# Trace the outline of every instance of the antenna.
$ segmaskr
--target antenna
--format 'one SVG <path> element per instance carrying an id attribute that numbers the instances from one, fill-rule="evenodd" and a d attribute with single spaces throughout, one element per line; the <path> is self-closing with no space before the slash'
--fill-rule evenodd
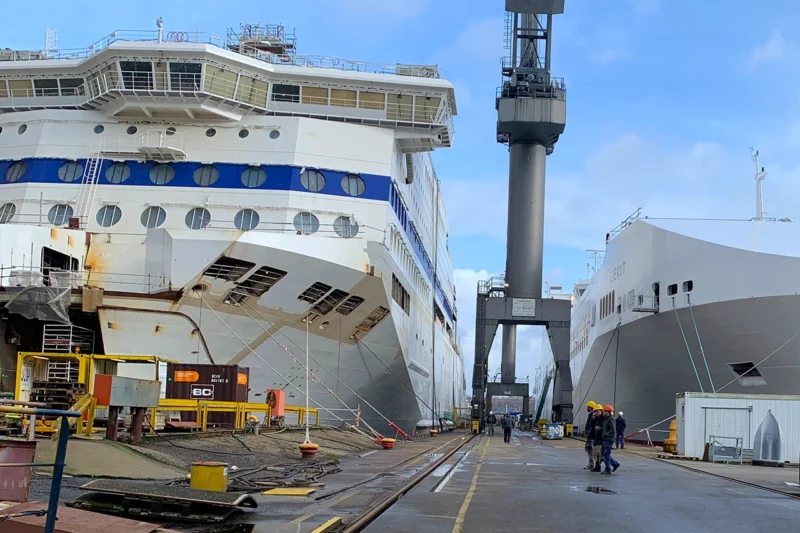
<path id="1" fill-rule="evenodd" d="M 765 214 L 763 208 L 763 182 L 766 177 L 766 173 L 764 169 L 760 164 L 760 156 L 759 151 L 751 147 L 751 159 L 755 162 L 756 172 L 754 177 L 756 182 L 756 216 L 753 220 L 761 221 L 765 221 Z"/>
<path id="2" fill-rule="evenodd" d="M 586 251 L 592 254 L 593 262 L 593 273 L 596 274 L 598 269 L 598 265 L 599 257 L 603 252 L 603 250 L 587 249 Z M 589 264 L 587 264 L 587 274 L 589 269 Z"/>
<path id="3" fill-rule="evenodd" d="M 57 54 L 58 50 L 58 30 L 48 28 L 46 31 L 46 39 L 44 55 L 47 58 L 51 57 L 51 54 Z"/>

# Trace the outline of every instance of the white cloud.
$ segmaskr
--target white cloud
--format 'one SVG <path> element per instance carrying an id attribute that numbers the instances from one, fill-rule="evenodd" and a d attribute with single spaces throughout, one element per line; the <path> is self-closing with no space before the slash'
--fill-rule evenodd
<path id="1" fill-rule="evenodd" d="M 497 61 L 503 54 L 504 23 L 502 17 L 498 16 L 474 20 L 458 34 L 450 45 L 438 51 L 435 55 L 437 61 L 444 62 L 455 57 L 468 62 L 485 61 Z"/>
<path id="2" fill-rule="evenodd" d="M 665 151 L 634 134 L 627 134 L 605 145 L 587 158 L 582 173 L 566 174 L 555 172 L 550 157 L 546 196 L 546 243 L 564 245 L 581 249 L 602 247 L 605 234 L 637 208 L 642 206 L 645 215 L 656 217 L 697 217 L 748 218 L 752 216 L 752 163 L 745 147 L 733 153 L 718 143 L 700 142 L 681 150 Z M 452 237 L 488 236 L 503 240 L 506 234 L 507 178 L 504 172 L 498 175 L 464 179 L 445 177 L 442 181 L 447 203 Z M 772 194 L 766 198 L 776 216 L 793 216 L 797 209 L 791 202 L 789 192 L 798 184 L 781 176 L 781 169 L 772 168 Z M 486 202 L 484 198 L 497 198 L 492 202 Z M 480 211 L 481 217 L 473 216 Z"/>
<path id="3" fill-rule="evenodd" d="M 775 30 L 765 42 L 752 49 L 750 58 L 752 63 L 754 64 L 778 61 L 794 61 L 800 58 L 800 43 L 786 38 L 780 30 Z"/>

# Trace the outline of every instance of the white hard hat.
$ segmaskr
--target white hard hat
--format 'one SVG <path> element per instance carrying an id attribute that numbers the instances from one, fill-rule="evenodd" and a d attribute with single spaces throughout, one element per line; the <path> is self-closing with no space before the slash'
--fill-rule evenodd
<path id="1" fill-rule="evenodd" d="M 620 416 L 623 416 L 623 412 L 619 411 L 621 412 L 618 412 L 619 417 Z"/>
<path id="2" fill-rule="evenodd" d="M 491 412 L 488 414 L 493 415 L 493 411 L 489 411 Z"/>

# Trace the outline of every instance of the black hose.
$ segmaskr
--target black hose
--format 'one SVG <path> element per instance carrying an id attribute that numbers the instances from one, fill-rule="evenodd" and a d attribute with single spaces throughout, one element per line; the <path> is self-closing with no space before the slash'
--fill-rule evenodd
<path id="1" fill-rule="evenodd" d="M 150 420 L 148 415 L 144 415 L 156 436 L 162 439 L 171 445 L 177 448 L 203 453 L 203 452 L 207 453 L 232 456 L 251 456 L 254 454 L 253 450 L 249 447 L 241 440 L 234 436 L 233 432 L 231 433 L 231 437 L 249 451 L 246 453 L 239 453 L 224 451 L 220 451 L 198 448 L 194 448 L 177 444 L 172 441 L 154 429 L 155 427 Z"/>

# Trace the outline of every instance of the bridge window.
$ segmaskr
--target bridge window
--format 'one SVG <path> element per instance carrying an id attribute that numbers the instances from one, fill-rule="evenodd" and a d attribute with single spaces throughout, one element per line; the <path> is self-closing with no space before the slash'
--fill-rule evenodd
<path id="1" fill-rule="evenodd" d="M 11 221 L 11 220 L 15 214 L 16 209 L 15 204 L 11 203 L 5 203 L 0 209 L 0 224 L 5 224 Z"/>
<path id="2" fill-rule="evenodd" d="M 116 225 L 121 218 L 121 209 L 117 206 L 104 206 L 97 212 L 96 219 L 99 226 L 106 227 L 110 227 Z"/>
<path id="3" fill-rule="evenodd" d="M 242 231 L 248 231 L 256 228 L 260 221 L 260 217 L 256 211 L 251 209 L 242 209 L 235 215 L 234 222 L 236 228 Z"/>
<path id="4" fill-rule="evenodd" d="M 121 162 L 113 163 L 113 164 L 106 169 L 105 176 L 106 180 L 110 183 L 118 184 L 125 182 L 130 176 L 131 171 L 128 164 Z"/>
<path id="5" fill-rule="evenodd" d="M 417 122 L 429 123 L 434 121 L 441 102 L 441 98 L 425 96 L 427 97 L 418 96 L 415 98 L 414 119 Z"/>
<path id="6" fill-rule="evenodd" d="M 300 103 L 300 88 L 299 86 L 284 84 L 273 84 L 272 95 L 272 101 L 281 102 Z"/>
<path id="7" fill-rule="evenodd" d="M 73 96 L 85 94 L 84 81 L 82 78 L 63 78 L 59 80 L 61 96 Z"/>
<path id="8" fill-rule="evenodd" d="M 246 76 L 240 76 L 236 93 L 236 99 L 249 104 L 263 108 L 267 108 L 267 99 L 269 87 L 269 83 L 265 81 Z"/>
<path id="9" fill-rule="evenodd" d="M 0 98 L 7 98 L 9 95 L 7 85 L 5 80 L 0 80 Z"/>
<path id="10" fill-rule="evenodd" d="M 409 95 L 393 94 L 389 94 L 387 100 L 387 119 L 392 120 L 412 122 L 413 96 Z"/>
<path id="11" fill-rule="evenodd" d="M 141 224 L 146 228 L 156 228 L 161 226 L 165 222 L 166 216 L 166 212 L 160 207 L 156 206 L 152 206 L 143 211 L 140 217 Z"/>
<path id="12" fill-rule="evenodd" d="M 212 185 L 219 179 L 219 172 L 213 165 L 203 165 L 194 171 L 193 178 L 196 184 L 203 187 Z"/>
<path id="13" fill-rule="evenodd" d="M 353 174 L 347 174 L 342 179 L 341 184 L 344 191 L 350 196 L 357 197 L 363 195 L 365 188 L 365 182 L 360 176 Z"/>
<path id="14" fill-rule="evenodd" d="M 73 208 L 67 204 L 56 204 L 48 211 L 48 221 L 55 226 L 61 226 L 66 224 L 73 215 Z"/>
<path id="15" fill-rule="evenodd" d="M 197 230 L 206 228 L 212 219 L 209 211 L 202 207 L 198 207 L 189 211 L 185 217 L 185 223 L 188 228 Z"/>
<path id="16" fill-rule="evenodd" d="M 331 89 L 331 98 L 330 102 L 332 106 L 345 107 L 353 108 L 357 107 L 357 91 L 353 90 L 335 89 Z"/>
<path id="17" fill-rule="evenodd" d="M 295 229 L 302 234 L 315 234 L 319 229 L 319 220 L 314 214 L 307 212 L 301 212 L 296 215 L 293 222 Z"/>
<path id="18" fill-rule="evenodd" d="M 202 65 L 198 63 L 179 63 L 173 62 L 169 64 L 170 89 L 174 91 L 190 91 L 192 92 L 199 91 L 201 78 Z"/>
<path id="19" fill-rule="evenodd" d="M 35 92 L 34 92 L 35 96 L 59 96 L 59 88 L 57 79 L 35 79 L 33 80 Z"/>
<path id="20" fill-rule="evenodd" d="M 33 81 L 29 79 L 23 80 L 8 80 L 8 86 L 11 97 L 32 97 L 34 94 L 33 85 Z"/>
<path id="21" fill-rule="evenodd" d="M 153 184 L 162 185 L 169 183 L 175 177 L 175 170 L 170 164 L 159 164 L 150 169 L 149 176 L 150 180 Z"/>
<path id="22" fill-rule="evenodd" d="M 58 176 L 61 181 L 69 183 L 76 181 L 82 177 L 84 169 L 83 165 L 78 162 L 73 161 L 62 164 L 58 171 Z"/>
<path id="23" fill-rule="evenodd" d="M 204 85 L 204 91 L 225 98 L 233 98 L 235 93 L 238 76 L 236 73 L 224 70 L 210 65 L 206 65 L 206 73 Z"/>
<path id="24" fill-rule="evenodd" d="M 334 223 L 334 230 L 340 237 L 347 238 L 352 238 L 358 235 L 359 227 L 355 220 L 347 216 L 339 216 Z"/>
<path id="25" fill-rule="evenodd" d="M 373 92 L 363 91 L 359 93 L 359 107 L 365 109 L 384 110 L 386 105 L 386 94 Z"/>
<path id="26" fill-rule="evenodd" d="M 26 171 L 26 165 L 25 161 L 17 161 L 10 166 L 6 172 L 6 181 L 10 183 L 15 182 L 22 178 Z"/>
<path id="27" fill-rule="evenodd" d="M 266 171 L 258 166 L 251 166 L 244 170 L 241 176 L 241 181 L 244 186 L 251 188 L 255 188 L 264 184 L 267 178 Z"/>
<path id="28" fill-rule="evenodd" d="M 153 66 L 151 62 L 131 61 L 120 61 L 119 65 L 122 72 L 122 78 L 125 89 L 142 90 L 149 90 L 153 89 Z"/>
<path id="29" fill-rule="evenodd" d="M 313 87 L 302 87 L 302 104 L 328 105 L 329 96 L 327 88 Z"/>
<path id="30" fill-rule="evenodd" d="M 326 181 L 324 175 L 320 172 L 316 170 L 305 170 L 301 175 L 301 185 L 308 190 L 312 192 L 317 192 L 323 189 Z"/>

